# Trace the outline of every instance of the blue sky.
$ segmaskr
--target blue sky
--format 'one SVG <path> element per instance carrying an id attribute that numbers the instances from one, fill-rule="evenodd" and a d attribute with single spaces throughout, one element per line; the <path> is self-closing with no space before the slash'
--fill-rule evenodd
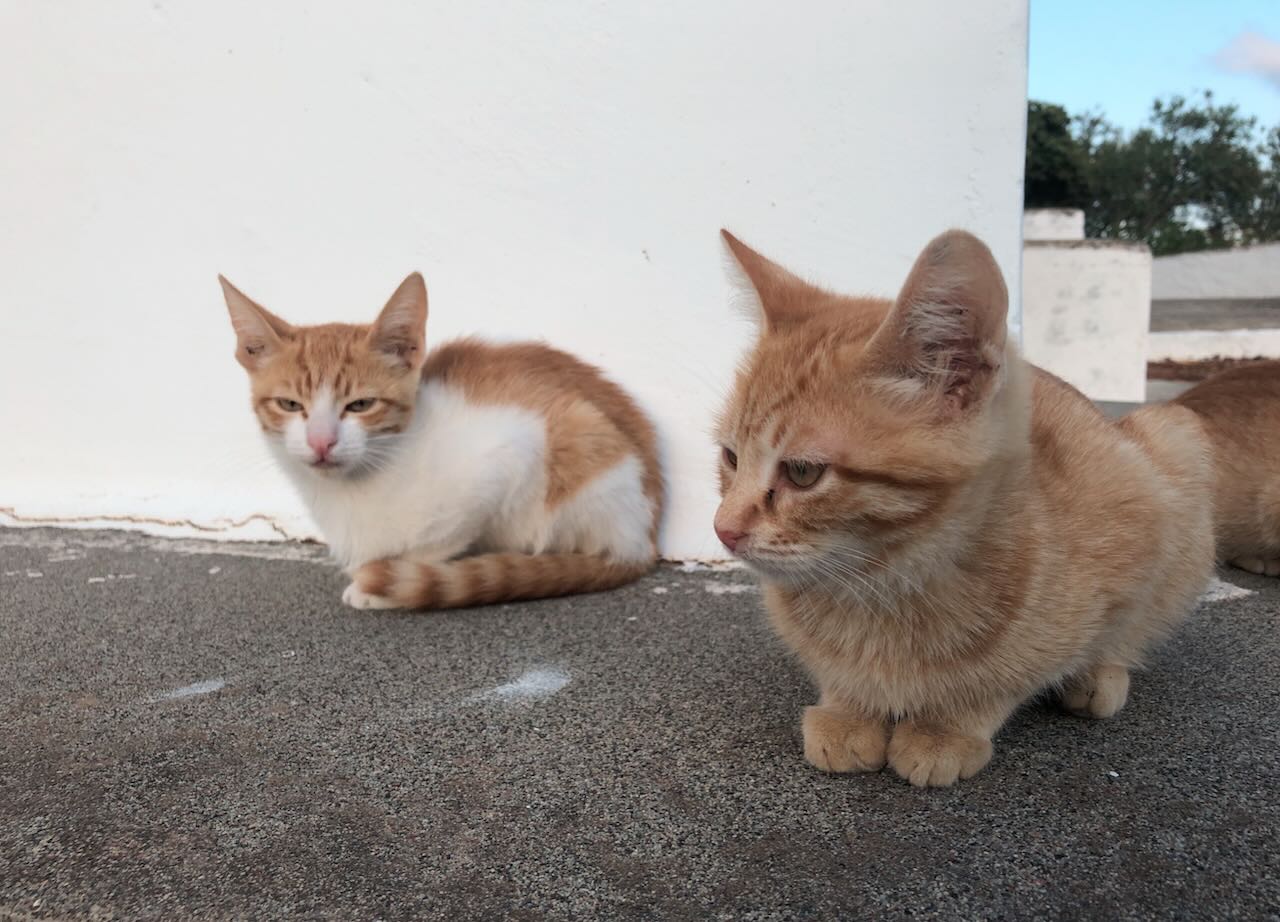
<path id="1" fill-rule="evenodd" d="M 1129 129 L 1142 124 L 1154 98 L 1209 89 L 1221 101 L 1232 101 L 1266 125 L 1280 124 L 1280 0 L 1030 0 L 1029 94 L 1031 99 L 1062 104 L 1072 113 L 1099 109 L 1114 123 Z"/>

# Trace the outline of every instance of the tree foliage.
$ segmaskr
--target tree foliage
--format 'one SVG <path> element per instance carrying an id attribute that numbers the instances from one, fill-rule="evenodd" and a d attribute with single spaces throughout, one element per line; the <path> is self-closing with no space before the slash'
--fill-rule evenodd
<path id="1" fill-rule="evenodd" d="M 1028 207 L 1073 207 L 1087 195 L 1086 162 L 1083 149 L 1072 132 L 1072 118 L 1062 106 L 1029 101 L 1027 117 L 1027 150 L 1025 170 L 1025 200 Z"/>
<path id="2" fill-rule="evenodd" d="M 1256 119 L 1243 116 L 1235 105 L 1217 104 L 1209 93 L 1194 102 L 1178 97 L 1154 103 L 1147 124 L 1127 134 L 1094 113 L 1070 117 L 1062 107 L 1036 102 L 1029 103 L 1025 202 L 1028 207 L 1075 207 L 1084 209 L 1088 236 L 1146 242 L 1157 255 L 1222 248 L 1280 239 L 1280 125 L 1262 134 Z"/>

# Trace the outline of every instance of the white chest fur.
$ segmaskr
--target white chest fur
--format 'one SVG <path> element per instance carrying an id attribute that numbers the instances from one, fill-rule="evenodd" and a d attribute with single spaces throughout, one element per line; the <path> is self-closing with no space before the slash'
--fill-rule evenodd
<path id="1" fill-rule="evenodd" d="M 356 477 L 334 477 L 288 465 L 302 496 L 337 561 L 349 569 L 369 560 L 400 554 L 412 549 L 439 548 L 446 557 L 465 551 L 494 517 L 529 516 L 545 495 L 545 424 L 539 416 L 516 407 L 472 404 L 453 389 L 433 382 L 423 387 L 413 421 L 378 462 L 376 469 Z"/>
<path id="2" fill-rule="evenodd" d="M 415 551 L 446 559 L 470 551 L 560 551 L 607 552 L 624 559 L 644 559 L 652 552 L 648 541 L 653 509 L 643 492 L 641 465 L 633 454 L 587 483 L 568 501 L 551 510 L 546 507 L 547 439 L 545 419 L 520 407 L 471 403 L 460 391 L 434 382 L 423 387 L 411 426 L 395 438 L 374 469 L 355 477 L 328 476 L 282 458 L 336 560 L 348 570 L 368 561 Z"/>

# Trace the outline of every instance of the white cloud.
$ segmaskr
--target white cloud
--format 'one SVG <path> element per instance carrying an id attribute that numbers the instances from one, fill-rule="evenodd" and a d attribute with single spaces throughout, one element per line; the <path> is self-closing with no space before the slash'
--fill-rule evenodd
<path id="1" fill-rule="evenodd" d="M 1280 91 L 1280 42 L 1254 31 L 1245 30 L 1241 32 L 1224 47 L 1214 55 L 1213 62 L 1225 72 L 1258 76 L 1276 89 Z"/>

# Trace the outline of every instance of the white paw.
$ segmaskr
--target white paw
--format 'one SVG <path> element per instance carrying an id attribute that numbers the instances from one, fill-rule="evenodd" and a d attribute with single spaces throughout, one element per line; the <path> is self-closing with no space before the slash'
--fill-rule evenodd
<path id="1" fill-rule="evenodd" d="M 395 609 L 403 607 L 392 599 L 367 593 L 362 590 L 353 582 L 346 587 L 342 595 L 342 601 L 350 607 L 363 610 L 380 609 Z"/>

